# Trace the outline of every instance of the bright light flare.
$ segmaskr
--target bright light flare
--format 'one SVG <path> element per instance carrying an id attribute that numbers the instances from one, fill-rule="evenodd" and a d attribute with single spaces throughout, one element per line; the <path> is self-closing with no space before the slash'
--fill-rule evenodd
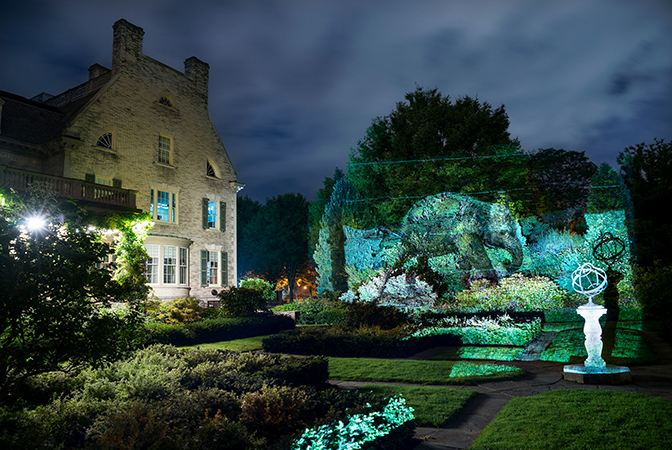
<path id="1" fill-rule="evenodd" d="M 47 222 L 44 217 L 35 215 L 26 218 L 26 226 L 29 231 L 37 231 L 46 228 Z"/>

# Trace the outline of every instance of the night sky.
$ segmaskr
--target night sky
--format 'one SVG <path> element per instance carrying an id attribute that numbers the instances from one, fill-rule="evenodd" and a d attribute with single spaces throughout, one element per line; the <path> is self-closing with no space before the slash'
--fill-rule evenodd
<path id="1" fill-rule="evenodd" d="M 55 95 L 86 81 L 90 64 L 111 65 L 113 23 L 122 17 L 145 30 L 143 53 L 183 72 L 185 59 L 193 55 L 210 64 L 210 113 L 242 183 L 247 185 L 241 193 L 259 201 L 287 192 L 299 192 L 312 200 L 324 177 L 331 176 L 336 166 L 344 170 L 350 153 L 375 117 L 386 115 L 416 87 L 435 88 L 454 99 L 468 95 L 497 107 L 504 104 L 511 123 L 510 134 L 518 138 L 525 150 L 553 147 L 584 152 L 598 165 L 604 161 L 616 167 L 616 156 L 627 146 L 660 138 L 672 141 L 672 0 L 631 0 L 536 0 L 448 1 L 340 0 L 276 1 L 76 0 L 28 1 L 0 0 L 0 89 L 30 98 L 44 91 Z"/>

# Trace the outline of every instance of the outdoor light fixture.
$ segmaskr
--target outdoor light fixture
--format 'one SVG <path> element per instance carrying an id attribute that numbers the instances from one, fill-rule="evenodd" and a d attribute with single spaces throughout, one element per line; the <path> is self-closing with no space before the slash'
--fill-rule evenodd
<path id="1" fill-rule="evenodd" d="M 36 231 L 46 228 L 47 222 L 45 218 L 41 216 L 37 215 L 33 215 L 26 218 L 26 228 L 30 231 Z"/>

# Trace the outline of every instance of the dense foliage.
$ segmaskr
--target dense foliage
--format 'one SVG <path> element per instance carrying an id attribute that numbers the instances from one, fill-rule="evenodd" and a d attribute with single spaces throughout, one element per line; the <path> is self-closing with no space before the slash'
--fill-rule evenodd
<path id="1" fill-rule="evenodd" d="M 227 340 L 239 339 L 276 333 L 280 331 L 294 328 L 295 324 L 292 318 L 267 314 L 258 314 L 253 316 L 236 318 L 215 316 L 210 318 L 184 324 L 149 323 L 145 326 L 148 331 L 147 341 L 153 343 L 160 343 L 181 346 L 195 345 L 203 343 L 216 342 Z"/>
<path id="2" fill-rule="evenodd" d="M 558 287 L 552 280 L 544 277 L 527 277 L 518 274 L 503 279 L 497 284 L 493 284 L 487 280 L 483 279 L 473 282 L 470 288 L 461 291 L 457 296 L 454 304 L 450 305 L 451 309 L 457 309 L 503 311 L 511 310 L 520 311 L 542 311 L 548 309 L 555 309 L 564 307 L 570 300 L 567 292 Z"/>
<path id="3" fill-rule="evenodd" d="M 310 324 L 329 324 L 342 323 L 347 321 L 347 309 L 346 305 L 336 299 L 332 299 L 323 295 L 316 297 L 311 297 L 297 301 L 273 307 L 273 311 L 295 311 L 299 313 L 295 323 L 303 325 Z"/>
<path id="4" fill-rule="evenodd" d="M 449 334 L 460 336 L 464 344 L 481 345 L 500 345 L 523 346 L 536 337 L 541 331 L 541 322 L 539 318 L 517 322 L 506 314 L 501 316 L 481 318 L 477 317 L 466 318 L 448 317 L 442 319 L 432 326 L 424 327 L 411 335 L 417 337 Z"/>
<path id="5" fill-rule="evenodd" d="M 364 326 L 357 328 L 336 325 L 331 327 L 304 327 L 263 338 L 263 350 L 274 353 L 289 353 L 303 355 L 319 355 L 345 357 L 402 358 L 409 357 L 427 349 L 439 346 L 453 346 L 460 345 L 460 339 L 453 335 L 444 334 L 425 337 L 401 339 L 408 336 L 407 332 L 400 328 L 389 330 L 384 330 L 379 327 L 370 327 Z"/>
<path id="6" fill-rule="evenodd" d="M 239 287 L 245 289 L 250 289 L 255 290 L 260 292 L 265 300 L 269 301 L 274 299 L 274 286 L 270 283 L 260 278 L 250 278 L 239 281 Z"/>
<path id="7" fill-rule="evenodd" d="M 308 226 L 308 204 L 303 194 L 289 193 L 267 199 L 264 205 L 255 204 L 249 200 L 241 203 L 241 209 L 245 204 L 249 208 L 245 213 L 252 216 L 243 228 L 239 228 L 242 239 L 245 245 L 241 256 L 252 272 L 274 285 L 282 279 L 287 279 L 291 301 L 294 297 L 294 289 L 300 270 L 309 263 L 307 238 Z M 238 224 L 242 226 L 242 219 Z"/>
<path id="8" fill-rule="evenodd" d="M 143 275 L 138 264 L 128 265 L 126 275 L 115 279 L 114 267 L 103 264 L 113 249 L 103 241 L 101 233 L 87 224 L 77 215 L 66 216 L 60 212 L 54 199 L 46 192 L 35 191 L 28 203 L 6 201 L 0 209 L 0 311 L 0 403 L 13 403 L 12 393 L 25 379 L 40 373 L 57 370 L 72 370 L 86 364 L 102 364 L 120 357 L 136 345 L 141 322 L 139 302 L 146 294 L 146 286 L 137 282 Z M 32 227 L 31 221 L 41 219 L 40 226 Z M 124 306 L 112 307 L 113 302 L 127 302 Z"/>
<path id="9" fill-rule="evenodd" d="M 129 358 L 95 369 L 87 369 L 77 374 L 49 373 L 35 378 L 22 388 L 22 406 L 0 408 L 0 446 L 9 450 L 48 446 L 73 449 L 95 448 L 162 449 L 202 448 L 233 449 L 287 449 L 308 428 L 349 421 L 349 417 L 385 411 L 390 401 L 372 394 L 320 389 L 327 380 L 327 361 L 323 358 L 304 358 L 207 350 L 181 350 L 168 346 L 153 346 L 137 352 Z"/>
<path id="10" fill-rule="evenodd" d="M 470 97 L 462 97 L 453 102 L 448 96 L 444 96 L 435 89 L 426 90 L 419 87 L 413 92 L 406 94 L 404 102 L 399 102 L 389 115 L 374 120 L 350 157 L 347 176 L 365 200 L 361 205 L 372 212 L 375 224 L 387 226 L 398 224 L 413 202 L 425 196 L 442 192 L 493 192 L 489 199 L 496 197 L 496 192 L 513 188 L 524 181 L 523 161 L 516 156 L 522 153 L 518 142 L 510 137 L 508 130 L 509 122 L 504 106 L 493 109 L 489 104 Z"/>
<path id="11" fill-rule="evenodd" d="M 219 292 L 217 296 L 220 302 L 220 312 L 223 316 L 230 317 L 248 317 L 261 312 L 266 311 L 267 300 L 264 296 L 263 291 L 252 289 L 230 287 Z"/>

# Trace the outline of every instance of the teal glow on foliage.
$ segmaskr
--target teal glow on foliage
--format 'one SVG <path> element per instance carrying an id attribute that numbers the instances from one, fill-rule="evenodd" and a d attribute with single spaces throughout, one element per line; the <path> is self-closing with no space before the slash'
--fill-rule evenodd
<path id="1" fill-rule="evenodd" d="M 453 378 L 488 376 L 500 373 L 510 373 L 523 372 L 518 367 L 494 364 L 465 362 L 461 361 L 454 364 L 449 376 Z"/>
<path id="2" fill-rule="evenodd" d="M 405 423 L 414 419 L 414 409 L 406 404 L 405 399 L 400 396 L 393 396 L 382 411 L 375 411 L 368 414 L 351 415 L 347 423 L 340 422 L 305 430 L 302 436 L 292 443 L 291 450 L 356 450 L 362 448 L 365 443 L 374 441 L 379 438 L 387 435 L 392 431 Z"/>
<path id="3" fill-rule="evenodd" d="M 422 328 L 411 335 L 416 338 L 436 335 L 451 334 L 461 336 L 463 344 L 488 345 L 502 345 L 523 346 L 541 332 L 541 320 L 537 318 L 526 322 L 514 322 L 507 314 L 493 318 L 476 318 L 462 319 L 454 317 L 444 318 L 437 326 Z"/>

